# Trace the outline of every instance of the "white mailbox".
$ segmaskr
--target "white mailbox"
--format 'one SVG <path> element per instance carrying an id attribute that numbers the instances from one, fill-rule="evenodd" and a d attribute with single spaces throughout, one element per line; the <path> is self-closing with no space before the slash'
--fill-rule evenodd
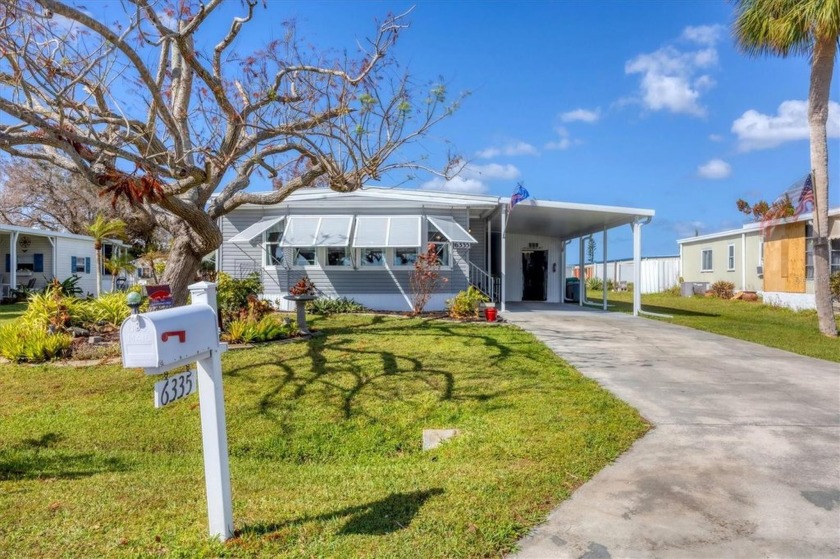
<path id="1" fill-rule="evenodd" d="M 143 367 L 147 374 L 159 374 L 207 356 L 210 351 L 220 349 L 216 315 L 212 308 L 205 304 L 193 304 L 185 306 L 135 315 L 126 319 L 121 326 L 120 333 L 123 367 Z"/>

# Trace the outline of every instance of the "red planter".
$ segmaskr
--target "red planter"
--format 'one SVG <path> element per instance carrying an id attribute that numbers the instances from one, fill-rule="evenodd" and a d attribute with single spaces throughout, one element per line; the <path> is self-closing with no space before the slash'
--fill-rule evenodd
<path id="1" fill-rule="evenodd" d="M 495 322 L 497 319 L 497 309 L 495 308 L 486 308 L 484 311 L 486 320 L 489 322 Z"/>

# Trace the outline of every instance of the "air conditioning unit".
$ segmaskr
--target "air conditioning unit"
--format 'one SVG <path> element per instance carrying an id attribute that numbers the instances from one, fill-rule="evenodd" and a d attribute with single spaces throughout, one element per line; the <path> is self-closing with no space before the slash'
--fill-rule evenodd
<path id="1" fill-rule="evenodd" d="M 763 276 L 763 266 L 757 266 L 756 271 L 757 275 L 759 276 Z"/>

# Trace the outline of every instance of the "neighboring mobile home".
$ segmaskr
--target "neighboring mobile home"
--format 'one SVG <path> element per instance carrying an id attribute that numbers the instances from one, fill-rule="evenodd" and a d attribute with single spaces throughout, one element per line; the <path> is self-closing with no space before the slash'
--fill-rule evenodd
<path id="1" fill-rule="evenodd" d="M 427 310 L 442 309 L 446 300 L 473 284 L 504 307 L 507 302 L 529 301 L 562 302 L 567 243 L 577 237 L 582 255 L 584 238 L 592 234 L 603 234 L 602 246 L 606 246 L 606 230 L 634 223 L 636 256 L 641 253 L 641 226 L 654 216 L 653 210 L 526 200 L 510 210 L 509 198 L 417 190 L 369 188 L 346 194 L 320 188 L 297 191 L 280 204 L 270 206 L 244 205 L 219 220 L 225 241 L 217 252 L 217 269 L 239 278 L 257 271 L 264 285 L 263 297 L 288 308 L 288 303 L 282 299 L 298 279 L 307 274 L 323 297 L 349 297 L 374 310 L 411 310 L 410 276 L 418 253 L 432 242 L 443 263 L 441 273 L 446 281 L 428 304 Z"/>
<path id="2" fill-rule="evenodd" d="M 80 279 L 77 285 L 86 293 L 95 293 L 96 284 L 94 239 L 87 236 L 0 224 L 0 253 L 4 258 L 4 264 L 0 272 L 0 298 L 8 296 L 11 290 L 23 286 L 41 289 L 54 277 L 62 281 L 73 275 L 77 275 Z M 108 240 L 103 245 L 104 258 L 116 252 L 124 250 L 128 247 L 118 241 Z M 102 291 L 111 290 L 111 277 L 104 269 L 102 279 Z"/>
<path id="3" fill-rule="evenodd" d="M 722 280 L 732 282 L 738 290 L 755 291 L 763 295 L 764 302 L 799 309 L 815 309 L 814 289 L 813 234 L 812 214 L 808 213 L 781 221 L 767 228 L 765 239 L 760 223 L 749 223 L 738 229 L 678 240 L 681 258 L 681 275 L 685 281 L 712 283 Z M 840 208 L 829 210 L 829 222 L 830 264 L 832 273 L 840 271 Z"/>

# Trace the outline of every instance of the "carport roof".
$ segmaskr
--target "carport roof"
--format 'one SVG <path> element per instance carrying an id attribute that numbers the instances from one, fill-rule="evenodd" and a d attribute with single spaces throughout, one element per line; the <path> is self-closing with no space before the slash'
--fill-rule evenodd
<path id="1" fill-rule="evenodd" d="M 652 218 L 655 214 L 655 210 L 647 209 L 533 200 L 525 200 L 517 205 L 510 211 L 506 231 L 515 234 L 537 234 L 564 239 L 576 238 L 634 222 L 638 218 Z"/>

